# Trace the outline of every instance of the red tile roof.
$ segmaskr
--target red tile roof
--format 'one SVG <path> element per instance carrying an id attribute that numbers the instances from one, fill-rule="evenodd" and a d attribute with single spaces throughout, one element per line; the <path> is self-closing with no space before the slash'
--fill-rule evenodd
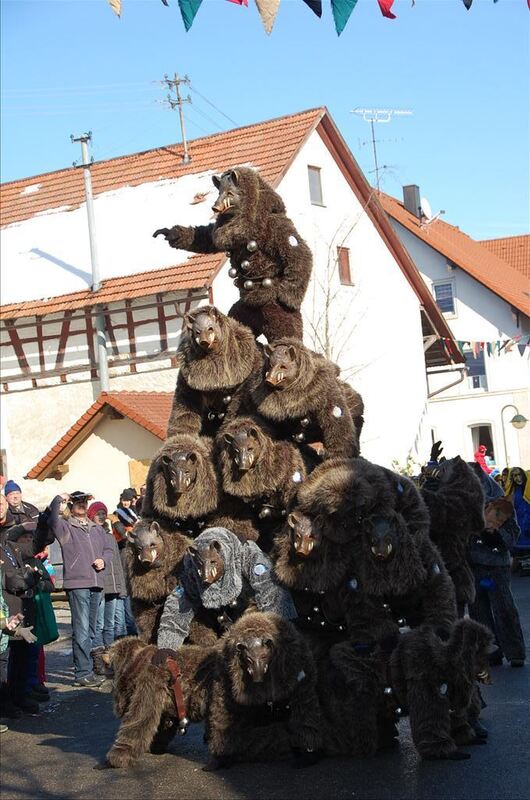
<path id="1" fill-rule="evenodd" d="M 58 296 L 45 300 L 37 300 L 0 306 L 0 319 L 9 320 L 31 316 L 42 316 L 92 306 L 97 303 L 105 304 L 166 292 L 192 290 L 208 287 L 217 271 L 225 260 L 225 256 L 220 259 L 219 255 L 193 255 L 186 263 L 172 267 L 109 279 L 102 281 L 100 289 L 96 292 L 88 290 Z"/>
<path id="2" fill-rule="evenodd" d="M 439 219 L 426 226 L 421 224 L 417 217 L 404 208 L 403 203 L 390 196 L 381 193 L 379 198 L 383 207 L 388 214 L 419 238 L 506 301 L 512 306 L 530 316 L 530 289 L 528 281 L 521 273 L 499 258 L 481 243 L 473 239 L 458 228 Z"/>
<path id="3" fill-rule="evenodd" d="M 145 392 L 121 391 L 108 393 L 102 392 L 97 400 L 66 432 L 48 452 L 28 473 L 26 478 L 42 480 L 50 476 L 54 469 L 65 457 L 68 450 L 68 456 L 84 442 L 106 410 L 111 409 L 130 419 L 163 441 L 165 437 L 172 404 L 173 392 Z"/>
<path id="4" fill-rule="evenodd" d="M 172 179 L 209 170 L 221 172 L 238 164 L 251 163 L 258 168 L 266 181 L 277 184 L 302 144 L 326 112 L 326 108 L 317 108 L 295 114 L 209 136 L 189 142 L 189 150 L 193 160 L 187 164 L 182 163 L 182 144 L 171 145 L 95 163 L 91 167 L 92 184 L 94 196 L 106 191 L 118 189 L 125 186 L 135 186 L 164 179 Z M 0 188 L 1 207 L 0 224 L 4 226 L 27 219 L 41 212 L 64 206 L 75 208 L 85 202 L 83 172 L 78 168 L 68 168 L 3 184 Z M 39 184 L 39 190 L 24 195 L 24 189 Z"/>
<path id="5" fill-rule="evenodd" d="M 505 261 L 524 275 L 528 279 L 530 279 L 530 235 L 524 235 L 485 240 L 479 242 L 499 258 Z"/>
<path id="6" fill-rule="evenodd" d="M 181 164 L 182 145 L 173 145 L 93 164 L 91 169 L 94 195 L 128 185 L 132 186 L 161 179 L 175 178 L 207 170 L 221 171 L 237 164 L 252 163 L 273 186 L 277 186 L 307 138 L 316 129 L 336 160 L 337 164 L 416 294 L 431 326 L 438 336 L 448 338 L 454 361 L 462 361 L 449 328 L 411 258 L 403 246 L 382 208 L 376 194 L 367 182 L 345 142 L 326 109 L 321 107 L 196 140 L 190 143 L 191 163 Z M 40 302 L 18 303 L 0 309 L 0 314 L 5 318 L 45 314 L 70 308 L 129 297 L 143 296 L 162 290 L 202 288 L 210 285 L 223 262 L 218 256 L 195 256 L 181 266 L 105 281 L 99 293 L 81 292 Z M 81 170 L 71 168 L 5 184 L 1 187 L 2 225 L 19 222 L 41 212 L 64 206 L 77 207 L 85 200 Z M 38 191 L 23 194 L 25 189 L 37 184 Z"/>

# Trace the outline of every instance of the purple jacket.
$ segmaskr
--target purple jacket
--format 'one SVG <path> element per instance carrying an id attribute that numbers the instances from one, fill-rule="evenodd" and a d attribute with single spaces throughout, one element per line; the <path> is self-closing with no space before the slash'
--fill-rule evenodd
<path id="1" fill-rule="evenodd" d="M 87 525 L 83 525 L 73 517 L 64 520 L 60 515 L 59 511 L 62 500 L 61 496 L 56 496 L 50 506 L 49 528 L 60 544 L 63 556 L 64 574 L 63 585 L 65 589 L 92 588 L 104 588 L 104 581 L 105 569 L 97 572 L 92 565 L 95 560 L 101 558 L 106 563 L 112 563 L 113 553 L 113 544 L 109 536 L 102 527 L 88 520 Z"/>

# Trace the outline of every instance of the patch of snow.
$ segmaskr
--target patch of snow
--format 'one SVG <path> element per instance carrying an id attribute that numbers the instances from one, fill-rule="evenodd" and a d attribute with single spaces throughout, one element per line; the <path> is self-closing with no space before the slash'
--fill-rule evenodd
<path id="1" fill-rule="evenodd" d="M 39 184 L 34 184 L 26 186 L 20 193 L 22 197 L 23 196 L 33 194 L 39 191 L 42 185 L 43 184 L 37 183 Z"/>

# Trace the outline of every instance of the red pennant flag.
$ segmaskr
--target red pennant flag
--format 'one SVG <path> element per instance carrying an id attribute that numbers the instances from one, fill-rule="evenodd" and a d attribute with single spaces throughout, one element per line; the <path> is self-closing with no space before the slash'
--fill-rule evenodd
<path id="1" fill-rule="evenodd" d="M 247 7 L 248 7 L 248 0 L 228 0 L 228 1 L 241 6 L 243 5 Z"/>
<path id="2" fill-rule="evenodd" d="M 472 344 L 473 356 L 476 360 L 478 358 L 479 352 L 479 343 L 477 342 L 473 342 Z"/>
<path id="3" fill-rule="evenodd" d="M 395 19 L 396 15 L 391 12 L 391 8 L 395 0 L 378 0 L 378 3 L 381 10 L 382 15 L 387 18 L 391 19 Z"/>

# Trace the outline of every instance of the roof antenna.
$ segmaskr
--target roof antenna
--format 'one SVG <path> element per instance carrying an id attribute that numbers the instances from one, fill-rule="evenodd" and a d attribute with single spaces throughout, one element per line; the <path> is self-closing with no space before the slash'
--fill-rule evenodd
<path id="1" fill-rule="evenodd" d="M 380 169 L 378 165 L 377 156 L 374 122 L 387 123 L 391 121 L 394 116 L 413 116 L 413 110 L 401 109 L 379 108 L 355 108 L 349 112 L 362 117 L 364 121 L 370 122 L 371 126 L 373 152 L 374 156 L 376 183 L 377 192 L 380 193 L 380 184 L 379 175 Z"/>
<path id="2" fill-rule="evenodd" d="M 445 214 L 445 210 L 440 210 L 437 214 L 433 215 L 431 207 L 429 202 L 426 197 L 422 197 L 420 201 L 420 206 L 421 220 L 420 225 L 423 229 L 427 227 L 437 220 L 440 216 Z"/>
<path id="3" fill-rule="evenodd" d="M 190 78 L 186 75 L 181 79 L 176 72 L 174 78 L 170 79 L 165 73 L 163 82 L 167 85 L 169 92 L 167 96 L 167 103 L 173 110 L 178 107 L 179 113 L 181 130 L 183 147 L 184 151 L 182 159 L 182 164 L 189 164 L 192 159 L 188 149 L 182 105 L 186 102 L 192 103 L 189 93 L 187 98 L 182 98 L 180 94 L 180 84 L 190 85 Z M 172 98 L 171 91 L 175 91 L 176 99 Z"/>

